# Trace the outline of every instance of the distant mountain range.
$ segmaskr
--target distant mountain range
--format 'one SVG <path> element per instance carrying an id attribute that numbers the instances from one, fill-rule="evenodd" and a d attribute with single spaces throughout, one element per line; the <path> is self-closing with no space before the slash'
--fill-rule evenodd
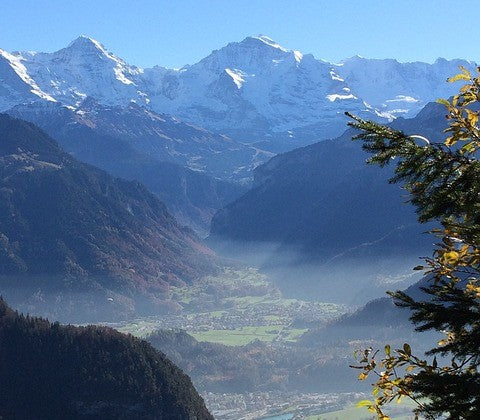
<path id="1" fill-rule="evenodd" d="M 206 235 L 212 215 L 219 210 L 212 227 L 212 238 L 231 240 L 271 242 L 277 250 L 265 265 L 281 267 L 302 255 L 302 263 L 326 264 L 330 272 L 341 258 L 361 264 L 381 252 L 385 257 L 382 272 L 389 273 L 392 260 L 405 257 L 405 249 L 412 255 L 429 246 L 428 239 L 422 239 L 413 209 L 403 205 L 402 191 L 386 184 L 389 172 L 364 165 L 365 155 L 358 146 L 350 142 L 351 132 L 333 141 L 314 143 L 344 132 L 346 122 L 345 111 L 384 121 L 396 118 L 394 126 L 438 132 L 434 121 L 440 116 L 430 105 L 411 122 L 398 116 L 414 116 L 429 101 L 438 97 L 449 97 L 457 88 L 444 80 L 457 71 L 458 64 L 471 68 L 476 64 L 465 60 L 438 60 L 434 63 L 400 63 L 394 60 L 374 60 L 355 57 L 336 64 L 316 59 L 311 55 L 285 49 L 266 36 L 251 37 L 229 44 L 195 64 L 178 69 L 158 67 L 143 69 L 128 64 L 91 38 L 81 36 L 64 49 L 51 53 L 19 52 L 9 53 L 0 49 L 0 109 L 39 125 L 76 158 L 104 169 L 113 175 L 141 182 L 161 199 L 181 224 L 185 224 Z M 250 185 L 253 173 L 255 177 L 252 190 L 233 203 L 245 190 L 237 184 Z M 277 152 L 293 151 L 273 157 Z"/>
<path id="2" fill-rule="evenodd" d="M 337 64 L 317 59 L 311 55 L 285 49 L 266 36 L 248 37 L 240 42 L 232 42 L 196 63 L 179 69 L 169 69 L 157 66 L 144 69 L 129 64 L 109 51 L 96 40 L 81 35 L 65 48 L 53 53 L 0 51 L 0 110 L 34 123 L 42 128 L 78 159 L 99 167 L 116 176 L 139 181 L 160 198 L 180 223 L 190 226 L 203 237 L 207 234 L 213 214 L 239 196 L 251 185 L 254 169 L 280 153 L 340 135 L 346 128 L 345 110 L 366 117 L 386 121 L 400 116 L 413 117 L 428 101 L 450 96 L 457 87 L 444 82 L 447 77 L 457 72 L 460 64 L 472 69 L 476 64 L 465 60 L 438 60 L 434 63 L 400 63 L 394 60 L 377 60 L 354 57 Z"/>
<path id="3" fill-rule="evenodd" d="M 258 143 L 261 149 L 276 151 L 287 150 L 341 134 L 345 125 L 344 110 L 386 120 L 399 116 L 413 116 L 430 101 L 451 95 L 457 88 L 445 83 L 446 78 L 456 73 L 460 64 L 474 69 L 475 63 L 464 60 L 438 60 L 432 64 L 419 62 L 401 63 L 391 59 L 381 60 L 354 57 L 337 64 L 327 62 L 297 51 L 285 49 L 266 36 L 248 37 L 242 41 L 230 43 L 195 64 L 178 69 L 169 69 L 158 66 L 144 69 L 130 65 L 110 52 L 96 40 L 81 35 L 64 49 L 51 53 L 21 52 L 9 53 L 0 49 L 0 112 L 20 104 L 37 100 L 60 103 L 77 109 L 88 96 L 107 106 L 127 106 L 132 102 L 161 114 L 169 114 L 217 133 L 227 134 L 244 143 Z"/>
<path id="4" fill-rule="evenodd" d="M 159 311 L 173 309 L 168 297 L 168 285 L 180 285 L 191 282 L 208 273 L 216 273 L 217 261 L 212 251 L 203 245 L 190 229 L 180 226 L 159 199 L 138 183 L 115 178 L 91 166 L 81 163 L 60 149 L 54 141 L 34 125 L 5 115 L 0 115 L 0 284 L 3 293 L 22 310 L 34 308 L 37 313 L 54 308 L 59 311 L 49 314 L 63 319 L 111 317 L 147 311 Z"/>
<path id="5" fill-rule="evenodd" d="M 79 128 L 87 127 L 97 134 L 114 138 L 120 143 L 128 143 L 133 149 L 158 161 L 175 163 L 198 173 L 202 173 L 218 179 L 232 180 L 241 183 L 249 178 L 253 169 L 260 163 L 272 157 L 273 153 L 263 152 L 253 147 L 239 143 L 224 135 L 215 134 L 200 127 L 185 123 L 170 115 L 160 114 L 139 106 L 132 102 L 125 106 L 109 106 L 101 104 L 90 98 L 84 101 L 75 109 L 56 103 L 38 101 L 13 107 L 6 112 L 33 122 L 48 129 L 54 135 L 60 137 L 67 131 L 73 132 Z M 82 145 L 73 145 L 73 140 L 68 144 L 74 154 Z"/>

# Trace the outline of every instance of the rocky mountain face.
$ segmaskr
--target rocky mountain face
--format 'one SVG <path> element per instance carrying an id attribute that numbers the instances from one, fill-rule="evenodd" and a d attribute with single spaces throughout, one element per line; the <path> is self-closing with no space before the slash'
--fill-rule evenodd
<path id="1" fill-rule="evenodd" d="M 96 166 L 116 176 L 140 182 L 159 197 L 180 223 L 191 227 L 202 236 L 207 234 L 211 218 L 215 212 L 242 194 L 247 189 L 238 183 L 223 181 L 203 171 L 190 169 L 208 166 L 211 173 L 224 176 L 233 171 L 232 166 L 248 159 L 244 154 L 250 147 L 236 149 L 233 141 L 178 121 L 172 117 L 159 115 L 133 104 L 126 108 L 102 106 L 90 100 L 76 111 L 57 103 L 43 103 L 38 101 L 30 104 L 18 105 L 7 112 L 11 115 L 35 123 L 53 137 L 68 152 L 78 159 Z M 231 160 L 216 160 L 217 153 L 231 154 Z"/>
<path id="2" fill-rule="evenodd" d="M 200 127 L 185 123 L 167 114 L 158 114 L 132 102 L 125 106 L 105 106 L 90 98 L 83 101 L 76 109 L 56 103 L 36 102 L 16 106 L 7 111 L 10 114 L 28 120 L 46 129 L 55 137 L 61 137 L 65 132 L 87 127 L 99 135 L 116 138 L 119 143 L 124 142 L 137 151 L 158 161 L 175 163 L 196 172 L 208 175 L 215 178 L 240 183 L 249 183 L 251 172 L 255 167 L 272 157 L 272 153 L 265 152 L 254 147 L 237 142 L 224 135 L 215 134 Z"/>
<path id="3" fill-rule="evenodd" d="M 168 286 L 190 283 L 207 273 L 216 272 L 215 258 L 211 250 L 202 245 L 192 231 L 179 225 L 159 199 L 138 183 L 115 178 L 102 171 L 79 162 L 61 150 L 53 140 L 32 124 L 0 114 L 0 279 L 2 291 L 18 307 L 42 312 L 49 308 L 56 308 L 50 314 L 64 319 L 110 317 L 123 313 L 175 309 L 168 297 Z"/>
<path id="4" fill-rule="evenodd" d="M 460 64 L 473 69 L 474 63 L 463 60 L 438 60 L 434 63 L 400 63 L 395 60 L 376 60 L 354 57 L 337 64 L 329 63 L 298 51 L 285 49 L 266 36 L 248 37 L 240 42 L 233 42 L 216 51 L 197 63 L 178 69 L 168 69 L 157 66 L 145 70 L 128 64 L 91 38 L 81 36 L 64 49 L 51 53 L 9 53 L 1 51 L 0 111 L 37 98 L 46 101 L 57 101 L 76 108 L 89 96 L 102 104 L 127 106 L 132 102 L 161 114 L 168 114 L 218 133 L 225 133 L 242 142 L 255 143 L 265 149 L 277 152 L 312 143 L 317 140 L 339 135 L 344 129 L 344 110 L 384 120 L 402 116 L 413 116 L 428 102 L 439 97 L 449 97 L 457 88 L 444 82 L 447 77 L 456 73 Z"/>
<path id="5" fill-rule="evenodd" d="M 407 193 L 398 186 L 389 184 L 388 179 L 393 175 L 392 169 L 366 165 L 367 154 L 361 148 L 361 144 L 352 141 L 353 131 L 349 130 L 339 138 L 321 142 L 277 156 L 255 170 L 254 188 L 216 214 L 212 222 L 211 241 L 219 250 L 242 247 L 253 248 L 265 244 L 270 248 L 267 254 L 271 254 L 263 264 L 272 268 L 287 288 L 295 283 L 291 278 L 304 277 L 306 298 L 315 287 L 321 295 L 335 299 L 340 288 L 349 299 L 368 297 L 362 288 L 368 286 L 371 294 L 379 274 L 391 281 L 409 278 L 399 274 L 404 270 L 414 266 L 418 256 L 429 255 L 433 238 L 421 233 L 430 227 L 418 224 L 414 208 L 407 204 Z M 443 106 L 431 103 L 413 119 L 397 119 L 391 125 L 412 134 L 421 134 L 438 141 L 438 135 L 446 125 Z M 347 287 L 352 276 L 357 278 L 356 288 Z M 328 289 L 318 286 L 319 276 L 326 285 L 333 281 Z M 338 271 L 341 266 L 347 268 L 348 273 Z M 370 277 L 369 281 L 364 281 L 368 272 Z"/>

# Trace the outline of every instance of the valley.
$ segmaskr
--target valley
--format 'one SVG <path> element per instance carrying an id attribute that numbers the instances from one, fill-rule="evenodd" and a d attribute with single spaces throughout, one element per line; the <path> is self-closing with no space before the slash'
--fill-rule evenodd
<path id="1" fill-rule="evenodd" d="M 44 48 L 38 43 L 0 46 L 0 375 L 12 380 L 0 382 L 0 419 L 78 420 L 372 420 L 408 420 L 416 406 L 430 419 L 441 418 L 454 405 L 467 412 L 450 418 L 480 418 L 478 316 L 480 305 L 480 180 L 479 75 L 475 77 L 476 62 L 449 52 L 446 57 L 411 61 L 411 54 L 394 60 L 395 45 L 410 28 L 410 16 L 394 34 L 384 28 L 375 37 L 390 44 L 381 59 L 352 55 L 348 47 L 362 32 L 354 26 L 365 6 L 340 7 L 335 3 L 295 7 L 304 11 L 299 21 L 294 10 L 271 1 L 267 21 L 285 9 L 287 26 L 257 25 L 253 4 L 232 18 L 233 3 L 219 1 L 210 20 L 206 2 L 190 17 L 183 4 L 149 4 L 143 23 L 135 20 L 144 0 L 134 7 L 127 3 L 106 9 L 100 19 L 106 28 L 124 7 L 129 17 L 111 33 L 92 30 L 92 36 L 68 20 L 69 31 Z M 304 27 L 312 38 L 326 9 L 339 7 L 334 27 L 316 39 L 316 54 L 335 45 L 337 57 L 328 59 L 293 48 L 303 38 L 292 34 Z M 226 37 L 224 29 L 204 38 L 218 18 L 228 28 L 245 14 L 249 21 Z M 266 35 L 248 35 L 257 26 L 280 34 L 292 24 L 285 46 Z M 189 42 L 181 38 L 197 20 L 201 20 Z M 431 416 L 423 405 L 438 404 L 440 417 Z M 382 25 L 370 18 L 369 33 Z M 174 33 L 179 42 L 162 42 Z M 135 38 L 148 28 L 150 36 Z M 127 20 L 136 24 L 129 32 Z"/>
<path id="2" fill-rule="evenodd" d="M 164 329 L 185 330 L 199 341 L 215 342 L 222 344 L 243 345 L 255 340 L 270 342 L 294 341 L 312 325 L 320 326 L 352 310 L 346 305 L 321 302 L 310 302 L 283 298 L 278 289 L 253 267 L 244 269 L 227 269 L 220 275 L 207 277 L 192 287 L 171 288 L 171 300 L 183 306 L 179 314 L 168 314 L 157 317 L 148 317 L 121 324 L 111 324 L 120 331 L 130 333 L 136 336 L 145 337 L 156 329 Z"/>
<path id="3" fill-rule="evenodd" d="M 343 256 L 343 276 L 333 269 L 337 260 L 334 255 L 353 244 L 345 239 L 328 255 L 322 247 L 319 253 L 329 257 L 323 269 L 307 273 L 311 289 L 307 289 L 306 274 L 299 265 L 297 273 L 284 269 L 281 278 L 271 270 L 273 258 L 280 258 L 286 266 L 296 266 L 282 255 L 282 246 L 274 248 L 266 264 L 248 265 L 239 255 L 236 260 L 215 248 L 214 238 L 208 240 L 211 248 L 188 228 L 180 225 L 156 196 L 138 183 L 125 181 L 80 162 L 65 152 L 46 134 L 32 124 L 4 115 L 0 119 L 4 140 L 1 147 L 5 208 L 0 207 L 9 223 L 4 228 L 2 256 L 16 277 L 5 275 L 2 279 L 7 296 L 20 302 L 17 307 L 37 313 L 46 313 L 53 319 L 108 321 L 100 324 L 145 340 L 188 374 L 212 414 L 219 420 L 252 419 L 279 414 L 301 418 L 346 408 L 364 391 L 349 367 L 354 351 L 368 345 L 380 345 L 385 336 L 392 338 L 392 324 L 386 324 L 374 334 L 364 334 L 362 329 L 349 326 L 350 317 L 355 317 L 358 305 L 341 298 L 371 287 L 361 304 L 386 287 L 398 283 L 392 263 L 377 260 L 375 265 L 360 242 L 359 252 L 353 248 Z M 59 198 L 32 210 L 26 203 L 52 185 L 60 192 Z M 358 276 L 359 271 L 347 271 L 346 267 L 359 267 L 358 258 L 363 262 L 361 269 L 379 274 L 378 267 L 389 266 L 389 276 L 378 277 L 375 292 L 371 279 Z M 300 192 L 303 179 L 290 170 L 290 183 L 281 191 L 293 197 Z M 38 259 L 54 248 L 58 259 L 66 263 L 45 265 Z M 304 291 L 308 298 L 302 298 L 280 288 L 283 283 Z M 397 329 L 392 344 L 413 339 Z M 31 251 L 32 243 L 24 238 L 33 238 L 35 243 L 56 245 Z M 387 235 L 387 258 L 398 245 Z M 15 278 L 23 282 L 22 294 L 12 285 Z M 311 178 L 309 186 L 315 188 L 322 180 Z M 6 217 L 13 211 L 22 216 L 22 220 Z M 13 187 L 24 195 L 17 196 L 7 193 Z M 270 166 L 259 170 L 267 180 Z M 290 221 L 279 219 L 276 232 L 281 225 L 290 225 Z M 398 275 L 408 286 L 414 279 Z M 385 216 L 386 230 L 395 228 Z M 273 164 L 275 171 L 282 172 L 283 164 Z M 398 241 L 404 241 L 403 229 L 399 229 Z M 334 146 L 347 147 L 341 138 Z M 316 147 L 323 149 L 332 145 L 326 142 Z M 241 206 L 244 198 L 239 198 L 234 205 Z M 379 208 L 384 217 L 389 209 Z M 78 238 L 84 238 L 84 244 L 79 247 Z M 59 223 L 65 219 L 70 216 L 69 224 Z M 329 226 L 332 238 L 336 228 Z M 288 155 L 275 160 L 284 159 L 290 164 Z M 45 224 L 51 214 L 55 220 Z M 366 220 L 366 230 L 373 225 Z M 407 210 L 406 221 L 412 216 Z M 277 188 L 270 184 L 262 188 Z M 109 244 L 119 244 L 112 250 Z M 234 223 L 243 222 L 239 216 Z M 333 242 L 326 237 L 324 243 Z"/>
<path id="4" fill-rule="evenodd" d="M 191 287 L 171 288 L 171 298 L 183 307 L 178 313 L 138 318 L 127 322 L 105 324 L 122 332 L 146 339 L 169 357 L 189 374 L 213 415 L 219 420 L 261 419 L 294 418 L 335 418 L 333 414 L 367 396 L 355 391 L 355 373 L 349 372 L 348 363 L 352 363 L 354 350 L 362 346 L 362 340 L 337 341 L 332 336 L 322 344 L 311 346 L 301 337 L 327 326 L 344 316 L 352 313 L 356 307 L 316 301 L 305 301 L 283 297 L 278 289 L 257 268 L 226 268 L 220 275 L 209 276 Z M 337 360 L 344 364 L 343 372 L 339 374 Z M 310 370 L 313 375 L 305 373 Z"/>

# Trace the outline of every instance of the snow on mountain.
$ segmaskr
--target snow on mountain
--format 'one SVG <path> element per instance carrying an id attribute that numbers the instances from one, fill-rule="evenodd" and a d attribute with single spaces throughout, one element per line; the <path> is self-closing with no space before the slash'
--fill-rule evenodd
<path id="1" fill-rule="evenodd" d="M 393 59 L 368 59 L 357 56 L 346 60 L 336 66 L 337 73 L 347 81 L 352 93 L 360 97 L 368 104 L 377 110 L 377 112 L 391 119 L 399 116 L 414 117 L 428 102 L 441 98 L 447 98 L 455 93 L 459 88 L 454 84 L 446 83 L 446 79 L 459 72 L 459 66 L 463 66 L 473 71 L 476 65 L 472 62 L 465 60 L 451 60 L 439 59 L 432 64 L 421 62 L 401 63 Z"/>
<path id="2" fill-rule="evenodd" d="M 67 105 L 77 106 L 87 97 L 93 97 L 104 104 L 113 105 L 125 105 L 132 101 L 144 105 L 148 104 L 147 94 L 141 91 L 138 86 L 138 78 L 144 70 L 130 66 L 121 59 L 109 52 L 97 41 L 85 36 L 80 36 L 67 47 L 53 53 L 37 53 L 33 52 L 15 53 L 15 57 L 26 69 L 31 78 L 36 81 L 39 87 L 57 100 Z"/>
<path id="3" fill-rule="evenodd" d="M 23 101 L 28 100 L 32 101 L 40 98 L 49 101 L 55 101 L 53 98 L 41 90 L 34 80 L 29 75 L 25 67 L 18 58 L 0 48 L 0 110 L 5 110 Z"/>
<path id="4" fill-rule="evenodd" d="M 358 110 L 364 107 L 362 101 L 352 95 L 346 94 L 347 84 L 332 71 L 332 65 L 315 59 L 312 55 L 304 55 L 297 51 L 286 50 L 270 39 L 264 36 L 246 38 L 240 42 L 234 42 L 219 50 L 213 51 L 210 55 L 194 65 L 183 68 L 176 72 L 163 72 L 163 81 L 151 95 L 151 107 L 159 111 L 173 113 L 180 117 L 216 130 L 249 129 L 280 131 L 316 123 L 330 114 L 336 114 L 345 110 Z M 334 105 L 328 95 L 337 95 L 338 100 Z"/>
<path id="5" fill-rule="evenodd" d="M 162 114 L 169 114 L 216 132 L 225 133 L 245 142 L 284 142 L 287 149 L 341 133 L 345 127 L 344 110 L 382 119 L 390 119 L 400 116 L 414 116 L 427 102 L 451 95 L 458 87 L 444 82 L 446 78 L 456 73 L 460 64 L 473 69 L 474 63 L 463 60 L 438 59 L 435 63 L 400 63 L 393 59 L 382 60 L 353 57 L 335 65 L 303 53 L 285 48 L 264 35 L 230 43 L 195 64 L 178 69 L 169 69 L 158 66 L 144 70 L 130 65 L 107 50 L 99 42 L 84 36 L 79 37 L 67 47 L 52 53 L 34 53 L 30 52 L 9 54 L 0 50 L 0 111 L 8 109 L 15 105 L 42 98 L 49 101 L 57 101 L 76 108 L 88 97 L 92 97 L 100 104 L 110 106 L 127 106 L 131 101 Z"/>
<path id="6" fill-rule="evenodd" d="M 216 134 L 197 126 L 185 122 L 166 114 L 158 114 L 135 103 L 131 103 L 127 106 L 108 106 L 100 104 L 92 98 L 87 98 L 76 108 L 56 102 L 39 101 L 18 105 L 6 111 L 10 115 L 33 123 L 43 129 L 59 141 L 64 148 L 81 160 L 89 161 L 83 155 L 93 159 L 105 157 L 97 155 L 118 153 L 114 146 L 116 141 L 127 144 L 130 150 L 160 162 L 170 162 L 193 171 L 203 173 L 217 179 L 227 180 L 243 184 L 249 184 L 254 168 L 272 158 L 273 154 L 236 141 L 224 135 Z M 100 143 L 104 137 L 108 139 L 108 149 L 102 149 Z M 89 146 L 89 141 L 95 143 Z M 116 162 L 107 162 L 112 165 Z"/>

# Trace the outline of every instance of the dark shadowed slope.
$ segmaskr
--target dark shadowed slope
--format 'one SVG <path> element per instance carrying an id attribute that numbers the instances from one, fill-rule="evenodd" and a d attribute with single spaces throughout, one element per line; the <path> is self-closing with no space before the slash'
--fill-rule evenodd
<path id="1" fill-rule="evenodd" d="M 80 163 L 60 149 L 54 141 L 32 124 L 0 114 L 0 270 L 2 290 L 18 303 L 30 295 L 29 303 L 35 307 L 48 307 L 51 299 L 63 310 L 59 312 L 64 318 L 74 306 L 85 315 L 108 312 L 113 308 L 126 312 L 141 310 L 138 299 L 151 307 L 164 307 L 169 285 L 188 283 L 205 274 L 215 271 L 214 254 L 201 243 L 189 229 L 179 226 L 160 200 L 138 183 L 116 179 L 96 168 Z M 86 302 L 78 296 L 89 295 Z"/>
<path id="2" fill-rule="evenodd" d="M 332 299 L 342 290 L 350 292 L 349 300 L 362 293 L 362 278 L 380 273 L 385 276 L 415 265 L 416 259 L 431 249 L 432 238 L 422 233 L 430 227 L 418 224 L 414 208 L 406 203 L 408 194 L 398 186 L 389 184 L 388 180 L 392 175 L 392 169 L 366 165 L 367 154 L 361 149 L 361 144 L 350 141 L 354 131 L 348 130 L 339 139 L 325 141 L 277 156 L 255 170 L 255 188 L 218 212 L 212 222 L 211 234 L 212 242 L 221 250 L 224 243 L 246 244 L 250 247 L 263 242 L 275 245 L 273 255 L 266 263 L 284 284 L 291 283 L 299 292 L 298 281 L 310 282 L 307 296 L 320 281 L 336 286 L 330 293 L 323 289 L 318 292 L 325 298 Z M 441 132 L 444 122 L 444 111 L 442 106 L 430 103 L 416 118 L 409 120 L 397 119 L 393 125 L 413 134 L 430 135 Z M 292 273 L 288 268 L 301 266 L 301 270 Z M 353 267 L 353 270 L 338 272 L 341 267 Z M 372 262 L 379 266 L 372 270 Z"/>
<path id="3" fill-rule="evenodd" d="M 276 156 L 255 170 L 255 188 L 218 212 L 212 223 L 211 236 L 229 240 L 279 242 L 303 246 L 306 252 L 336 253 L 362 243 L 378 239 L 392 232 L 395 228 L 416 223 L 416 217 L 412 208 L 405 205 L 406 193 L 397 186 L 387 184 L 392 172 L 364 164 L 368 155 L 361 150 L 361 144 L 350 141 L 354 132 L 350 130 L 337 139 L 325 141 Z M 439 132 L 438 121 L 442 121 L 444 110 L 433 104 L 411 120 L 397 120 L 394 125 L 409 132 L 424 133 Z"/>
<path id="4" fill-rule="evenodd" d="M 426 332 L 419 333 L 414 330 L 414 326 L 408 318 L 411 314 L 409 310 L 395 305 L 394 300 L 389 296 L 372 300 L 354 312 L 343 316 L 320 328 L 310 330 L 301 338 L 300 342 L 308 346 L 316 346 L 322 343 L 340 340 L 378 340 L 415 341 L 423 345 L 432 342 L 432 337 L 436 337 L 434 333 Z M 428 296 L 421 290 L 428 285 L 428 278 L 424 277 L 404 290 L 408 295 L 417 300 L 428 300 Z"/>
<path id="5" fill-rule="evenodd" d="M 22 316 L 10 309 L 0 297 L 0 377 L 4 378 L 0 383 L 0 417 L 7 419 L 110 419 L 200 420 L 213 419 L 187 376 L 161 353 L 144 341 L 120 333 L 110 328 L 61 326 L 43 319 Z"/>
<path id="6" fill-rule="evenodd" d="M 75 111 L 59 104 L 37 102 L 18 106 L 7 112 L 11 115 L 29 121 L 40 127 L 60 143 L 65 150 L 81 161 L 94 165 L 116 176 L 140 182 L 159 197 L 180 223 L 189 225 L 201 234 L 207 234 L 213 213 L 244 193 L 246 188 L 232 182 L 223 181 L 214 177 L 228 178 L 233 173 L 236 160 L 249 160 L 245 155 L 248 148 L 238 144 L 229 139 L 181 122 L 169 116 L 158 115 L 133 104 L 126 108 L 101 106 L 92 100 L 86 100 L 82 107 Z"/>

